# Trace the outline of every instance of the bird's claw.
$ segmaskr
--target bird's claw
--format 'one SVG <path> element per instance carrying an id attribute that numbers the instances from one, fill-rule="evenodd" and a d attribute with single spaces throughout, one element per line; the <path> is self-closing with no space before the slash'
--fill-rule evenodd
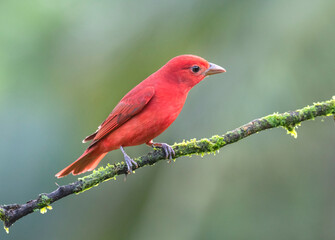
<path id="1" fill-rule="evenodd" d="M 129 156 L 125 156 L 125 159 L 124 157 L 127 167 L 128 171 L 126 172 L 129 174 L 131 174 L 133 170 L 132 169 L 134 164 L 136 168 L 138 168 L 138 164 L 131 158 Z"/>
<path id="2" fill-rule="evenodd" d="M 161 146 L 160 146 L 163 150 L 165 154 L 166 159 L 169 159 L 168 163 L 169 162 L 170 164 L 171 160 L 175 157 L 175 152 L 171 146 L 165 143 L 161 143 Z"/>
<path id="3" fill-rule="evenodd" d="M 127 155 L 122 146 L 120 146 L 120 150 L 121 150 L 124 156 L 125 161 L 127 166 L 127 174 L 128 174 L 132 173 L 133 163 L 136 167 L 137 168 L 138 168 L 138 164 L 131 158 Z"/>

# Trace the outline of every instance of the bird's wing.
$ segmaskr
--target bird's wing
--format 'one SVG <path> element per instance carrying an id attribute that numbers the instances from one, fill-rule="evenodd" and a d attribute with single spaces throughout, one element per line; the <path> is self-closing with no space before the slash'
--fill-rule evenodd
<path id="1" fill-rule="evenodd" d="M 93 140 L 89 147 L 91 147 L 111 132 L 119 127 L 134 116 L 143 110 L 143 109 L 149 102 L 152 98 L 155 91 L 153 87 L 147 87 L 136 91 L 132 91 L 127 94 L 114 109 L 110 114 L 106 120 L 100 125 L 97 131 L 93 134 L 85 138 L 83 142 L 90 141 L 88 140 Z"/>

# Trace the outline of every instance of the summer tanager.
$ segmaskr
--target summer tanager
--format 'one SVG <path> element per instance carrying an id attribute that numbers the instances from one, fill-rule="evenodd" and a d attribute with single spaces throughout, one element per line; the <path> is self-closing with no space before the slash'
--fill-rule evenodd
<path id="1" fill-rule="evenodd" d="M 124 147 L 139 145 L 145 143 L 152 147 L 162 147 L 168 159 L 174 158 L 174 151 L 167 143 L 156 143 L 152 140 L 159 135 L 171 125 L 180 113 L 187 97 L 189 90 L 209 75 L 225 72 L 225 69 L 215 64 L 211 63 L 200 57 L 192 55 L 182 55 L 173 58 L 161 68 L 139 84 L 124 96 L 107 118 L 98 128 L 96 132 L 91 135 L 86 137 L 83 142 L 92 141 L 86 151 L 74 162 L 63 170 L 56 174 L 57 178 L 63 177 L 71 173 L 75 175 L 93 170 L 108 152 L 120 148 L 124 156 L 128 169 L 129 174 L 137 163 L 129 157 L 124 151 Z"/>

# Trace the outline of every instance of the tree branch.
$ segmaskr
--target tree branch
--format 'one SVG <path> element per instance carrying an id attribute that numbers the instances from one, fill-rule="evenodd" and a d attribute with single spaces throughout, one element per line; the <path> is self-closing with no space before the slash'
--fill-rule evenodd
<path id="1" fill-rule="evenodd" d="M 209 139 L 205 138 L 198 140 L 193 139 L 182 143 L 177 143 L 172 146 L 176 154 L 175 158 L 188 155 L 209 153 L 214 152 L 227 145 L 238 141 L 248 136 L 261 131 L 272 128 L 281 127 L 285 128 L 292 136 L 297 137 L 295 127 L 304 121 L 320 116 L 328 116 L 335 115 L 335 96 L 330 100 L 314 104 L 295 111 L 287 112 L 280 114 L 276 113 L 254 120 L 223 135 L 219 135 L 213 136 Z M 113 164 L 109 164 L 105 167 L 100 168 L 89 175 L 78 179 L 77 181 L 67 185 L 60 186 L 54 191 L 50 193 L 41 193 L 37 199 L 31 200 L 24 204 L 20 204 L 0 205 L 0 219 L 4 222 L 4 226 L 7 232 L 9 227 L 19 219 L 35 211 L 40 210 L 43 214 L 50 208 L 52 203 L 71 194 L 83 192 L 107 180 L 114 179 L 117 175 L 126 174 L 128 170 L 124 162 Z M 149 165 L 152 165 L 161 160 L 163 160 L 165 155 L 160 148 L 148 153 L 148 154 L 135 159 L 139 168 Z"/>

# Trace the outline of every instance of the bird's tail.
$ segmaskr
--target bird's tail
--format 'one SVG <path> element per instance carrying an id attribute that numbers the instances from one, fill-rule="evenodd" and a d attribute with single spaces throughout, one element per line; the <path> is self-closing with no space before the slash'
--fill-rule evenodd
<path id="1" fill-rule="evenodd" d="M 55 175 L 58 179 L 59 178 L 63 177 L 71 173 L 74 175 L 77 175 L 88 171 L 92 171 L 99 163 L 102 159 L 107 153 L 102 153 L 102 154 L 95 148 L 89 148 L 74 162 L 70 165 Z"/>

